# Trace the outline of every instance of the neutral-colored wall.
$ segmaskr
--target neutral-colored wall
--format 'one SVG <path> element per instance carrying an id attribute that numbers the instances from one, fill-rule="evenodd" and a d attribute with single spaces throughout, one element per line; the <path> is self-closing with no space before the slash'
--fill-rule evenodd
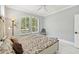
<path id="1" fill-rule="evenodd" d="M 20 30 L 20 23 L 21 17 L 26 16 L 35 16 L 39 18 L 40 26 L 40 32 L 43 26 L 43 17 L 38 16 L 26 13 L 22 11 L 14 10 L 15 9 L 6 8 L 6 22 L 7 26 L 6 27 L 7 33 L 12 34 L 10 33 L 12 32 L 8 30 L 8 27 L 12 26 L 11 25 L 11 19 L 9 18 L 16 17 L 16 22 L 17 26 L 15 32 L 16 30 L 15 35 L 17 35 L 22 34 Z M 9 34 L 7 34 L 7 35 L 8 35 Z"/>
<path id="2" fill-rule="evenodd" d="M 45 21 L 44 26 L 46 29 L 48 36 L 57 37 L 60 39 L 62 39 L 72 42 L 74 42 L 74 16 L 75 14 L 79 14 L 79 6 L 75 6 L 75 7 L 70 8 L 57 13 L 47 16 L 44 21 L 44 23 Z"/>

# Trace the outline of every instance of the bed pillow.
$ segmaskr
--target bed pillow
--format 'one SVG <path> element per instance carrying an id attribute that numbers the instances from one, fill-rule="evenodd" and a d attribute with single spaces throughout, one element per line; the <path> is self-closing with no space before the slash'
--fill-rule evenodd
<path id="1" fill-rule="evenodd" d="M 7 38 L 0 47 L 0 54 L 14 54 L 15 53 L 12 47 L 12 43 L 10 39 L 11 38 Z"/>
<path id="2" fill-rule="evenodd" d="M 17 39 L 11 39 L 11 40 L 13 43 L 12 48 L 13 46 L 13 50 L 14 50 L 16 54 L 22 54 L 23 53 L 23 49 L 21 44 L 17 41 L 15 40 Z"/>

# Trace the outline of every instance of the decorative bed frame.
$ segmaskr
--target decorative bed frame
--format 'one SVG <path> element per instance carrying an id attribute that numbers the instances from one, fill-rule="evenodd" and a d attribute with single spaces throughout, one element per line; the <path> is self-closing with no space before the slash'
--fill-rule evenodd
<path id="1" fill-rule="evenodd" d="M 39 53 L 40 54 L 56 54 L 58 52 L 59 48 L 59 41 L 56 42 L 56 43 L 49 47 Z"/>
<path id="2" fill-rule="evenodd" d="M 24 51 L 26 52 L 24 54 L 28 53 L 27 54 L 56 54 L 58 51 L 59 50 L 59 40 L 57 40 L 51 45 L 41 50 L 39 50 L 39 52 L 37 52 L 38 50 L 36 51 L 36 53 L 35 52 L 34 53 L 32 52 L 32 53 L 29 53 L 27 52 L 26 47 Z M 12 48 L 12 46 L 11 46 L 12 43 L 11 42 L 8 37 L 6 41 L 4 41 L 4 44 L 1 45 L 2 49 L 1 49 L 1 52 L 0 52 L 1 54 L 15 54 Z M 19 41 L 19 42 L 22 42 L 22 41 Z M 5 50 L 5 47 L 7 50 Z M 8 44 L 7 42 L 9 42 Z M 23 44 L 25 44 L 24 42 Z M 25 40 L 25 39 L 24 39 Z M 24 46 L 25 47 L 25 46 Z M 3 50 L 4 49 L 4 50 Z M 26 51 L 25 50 L 26 50 Z"/>

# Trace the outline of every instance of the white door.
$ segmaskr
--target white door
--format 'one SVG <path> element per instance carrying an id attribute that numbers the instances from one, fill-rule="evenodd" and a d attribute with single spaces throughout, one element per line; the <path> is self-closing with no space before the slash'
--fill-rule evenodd
<path id="1" fill-rule="evenodd" d="M 75 35 L 74 39 L 75 43 L 74 44 L 75 47 L 79 48 L 79 15 L 75 15 L 75 18 L 74 23 L 75 21 L 74 26 L 74 37 Z"/>

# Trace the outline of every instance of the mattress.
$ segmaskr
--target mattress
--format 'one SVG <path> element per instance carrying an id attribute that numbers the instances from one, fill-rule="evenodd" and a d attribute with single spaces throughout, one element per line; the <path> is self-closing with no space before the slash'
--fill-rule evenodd
<path id="1" fill-rule="evenodd" d="M 27 54 L 37 54 L 46 49 L 47 48 L 48 48 L 54 44 L 58 41 L 57 38 L 51 38 L 41 35 L 26 35 L 28 36 L 21 37 L 17 37 L 18 42 L 22 44 L 22 47 L 24 52 L 22 53 Z M 7 41 L 6 39 L 4 43 L 0 48 L 0 53 L 10 53 L 11 54 L 12 53 L 13 55 L 14 51 L 12 48 L 12 43 L 9 39 L 8 37 Z"/>

